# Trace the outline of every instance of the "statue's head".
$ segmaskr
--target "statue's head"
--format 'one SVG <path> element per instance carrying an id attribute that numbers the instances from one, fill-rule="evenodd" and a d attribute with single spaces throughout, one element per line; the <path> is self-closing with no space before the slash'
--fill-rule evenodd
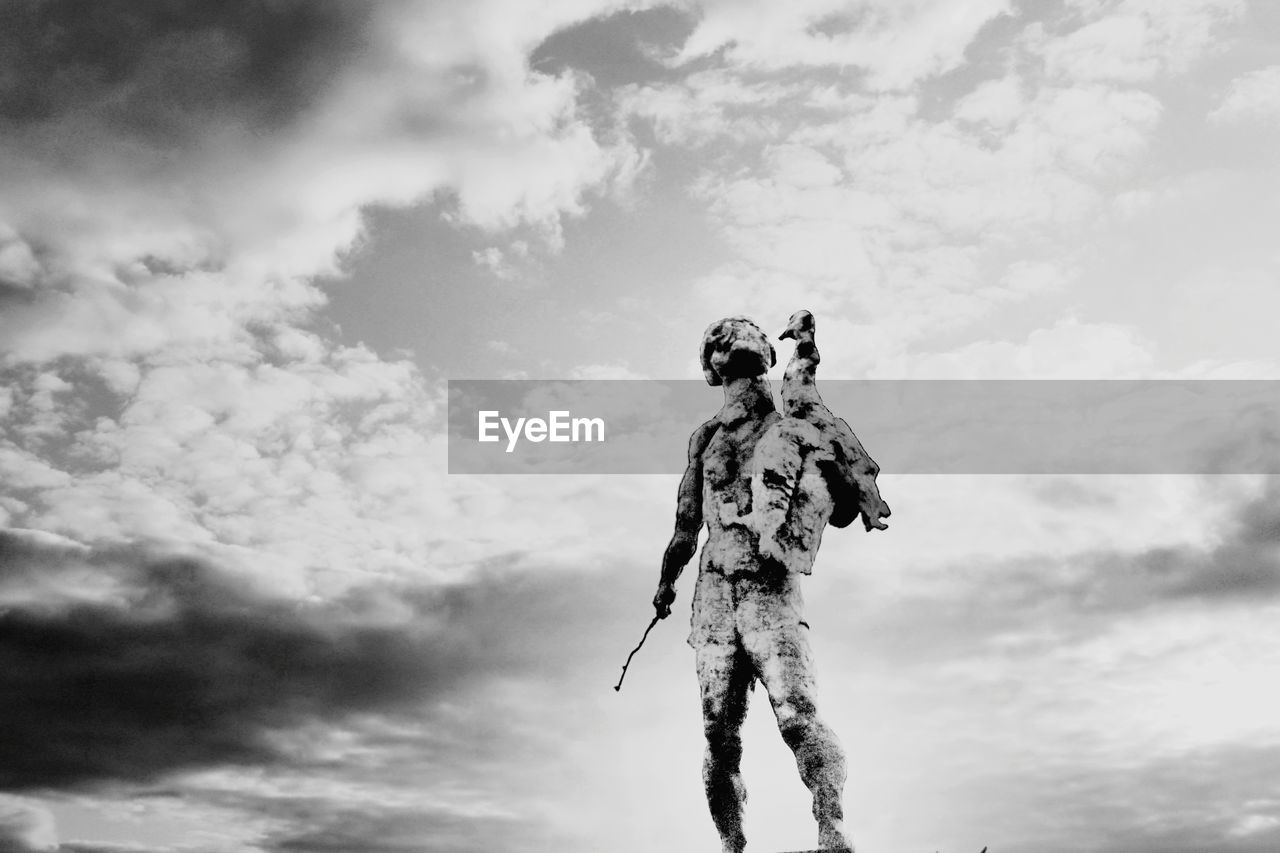
<path id="1" fill-rule="evenodd" d="M 789 338 L 800 340 L 800 337 L 807 334 L 811 336 L 815 329 L 814 315 L 809 311 L 802 309 L 792 314 L 785 329 L 779 336 L 780 340 Z"/>
<path id="2" fill-rule="evenodd" d="M 776 355 L 773 346 L 760 328 L 748 318 L 738 316 L 723 319 L 709 326 L 702 339 L 701 363 L 707 383 L 713 386 L 722 385 L 725 379 L 760 376 L 776 363 Z"/>

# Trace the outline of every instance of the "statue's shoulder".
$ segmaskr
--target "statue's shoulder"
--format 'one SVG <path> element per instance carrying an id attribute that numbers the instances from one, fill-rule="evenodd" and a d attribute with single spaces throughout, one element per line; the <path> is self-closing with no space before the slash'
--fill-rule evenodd
<path id="1" fill-rule="evenodd" d="M 692 463 L 700 459 L 721 425 L 720 419 L 716 417 L 706 421 L 697 427 L 690 436 L 688 448 L 688 460 Z"/>

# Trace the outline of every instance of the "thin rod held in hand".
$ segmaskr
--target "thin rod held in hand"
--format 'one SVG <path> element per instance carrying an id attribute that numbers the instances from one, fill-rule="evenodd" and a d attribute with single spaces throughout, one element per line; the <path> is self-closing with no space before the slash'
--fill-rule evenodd
<path id="1" fill-rule="evenodd" d="M 656 614 L 645 631 L 638 645 L 632 650 L 622 668 L 622 673 L 617 684 L 614 687 L 615 691 L 620 692 L 621 687 L 631 660 L 643 645 L 651 629 L 660 621 L 661 617 Z"/>

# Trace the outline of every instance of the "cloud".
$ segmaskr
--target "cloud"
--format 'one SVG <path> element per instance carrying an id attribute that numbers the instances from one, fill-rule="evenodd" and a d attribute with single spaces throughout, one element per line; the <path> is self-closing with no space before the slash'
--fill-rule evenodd
<path id="1" fill-rule="evenodd" d="M 426 586 L 387 583 L 323 601 L 278 596 L 261 580 L 206 561 L 134 543 L 82 547 L 46 536 L 7 532 L 0 536 L 0 727 L 0 790 L 35 792 L 56 814 L 70 791 L 104 815 L 62 833 L 96 851 L 94 827 L 104 828 L 103 839 L 127 839 L 144 846 L 168 835 L 174 849 L 201 849 L 196 832 L 218 849 L 309 850 L 465 850 L 487 845 L 515 851 L 549 851 L 586 838 L 581 821 L 594 826 L 608 817 L 582 816 L 566 794 L 627 769 L 610 764 L 584 769 L 585 756 L 617 725 L 618 708 L 608 687 L 644 620 L 652 574 L 618 570 L 605 582 L 587 572 L 559 572 L 517 561 L 490 565 L 476 582 Z M 681 651 L 678 627 L 653 656 Z M 155 824 L 157 836 L 132 826 L 129 820 Z"/>
<path id="2" fill-rule="evenodd" d="M 728 176 L 709 174 L 696 186 L 739 258 L 698 283 L 704 302 L 737 307 L 754 316 L 787 316 L 801 297 L 812 309 L 861 318 L 856 335 L 827 337 L 827 342 L 858 341 L 848 352 L 833 351 L 835 365 L 854 354 L 862 360 L 883 360 L 938 331 L 958 328 L 986 316 L 1002 304 L 1028 300 L 1065 276 L 1057 268 L 1071 266 L 1071 258 L 1033 257 L 1009 264 L 1004 247 L 1025 238 L 1053 243 L 1063 235 L 1085 227 L 1104 205 L 1097 184 L 1135 164 L 1160 113 L 1160 105 L 1145 93 L 1051 88 L 1034 93 L 1007 134 L 993 144 L 964 120 L 936 122 L 923 118 L 914 99 L 882 97 L 842 113 L 813 112 L 793 128 L 782 127 L 754 158 L 751 128 L 727 136 L 746 140 L 746 165 Z"/>
<path id="3" fill-rule="evenodd" d="M 2 788 L 13 790 L 68 786 L 101 779 L 146 780 L 175 769 L 206 764 L 265 762 L 273 756 L 264 732 L 314 716 L 343 713 L 408 699 L 436 679 L 447 680 L 449 666 L 432 673 L 413 642 L 392 632 L 324 624 L 323 614 L 300 613 L 283 604 L 257 600 L 214 577 L 208 568 L 194 561 L 156 559 L 128 551 L 90 555 L 89 560 L 99 571 L 124 573 L 124 602 L 82 603 L 65 608 L 7 607 L 0 621 L 0 647 L 6 660 Z M 28 548 L 6 536 L 5 560 L 22 570 Z"/>
<path id="4" fill-rule="evenodd" d="M 15 791 L 74 786 L 100 780 L 143 782 L 183 769 L 227 765 L 271 765 L 287 758 L 274 734 L 304 728 L 310 721 L 335 722 L 358 713 L 391 714 L 428 710 L 469 683 L 536 666 L 544 678 L 561 671 L 555 662 L 537 663 L 545 644 L 529 647 L 526 627 L 546 615 L 529 593 L 553 599 L 560 584 L 490 579 L 483 586 L 403 592 L 405 604 L 391 605 L 360 597 L 312 605 L 262 594 L 201 560 L 163 555 L 141 546 L 70 548 L 6 532 L 0 535 L 0 590 L 6 598 L 0 618 L 0 657 L 4 659 L 0 789 Z M 101 596 L 46 596 L 34 601 L 22 592 L 29 576 L 73 584 L 86 573 L 111 579 Z"/>
<path id="5" fill-rule="evenodd" d="M 79 842 L 72 842 L 61 845 L 58 849 L 61 853 L 175 853 L 174 848 L 160 848 L 148 845 L 109 843 L 100 844 Z"/>
<path id="6" fill-rule="evenodd" d="M 671 74 L 662 61 L 671 57 L 696 25 L 694 6 L 687 4 L 683 7 L 660 5 L 649 8 L 634 7 L 599 16 L 559 30 L 537 46 L 530 57 L 532 67 L 540 69 L 562 69 L 569 67 L 585 72 L 603 88 Z"/>
<path id="7" fill-rule="evenodd" d="M 1073 0 L 1066 5 L 1082 21 L 1082 25 L 1060 36 L 1049 38 L 1044 30 L 1037 29 L 1030 37 L 1042 52 L 1048 74 L 1076 81 L 1106 81 L 1124 84 L 1141 83 L 1160 76 L 1181 73 L 1211 48 L 1219 30 L 1242 15 L 1246 5 L 1242 0 L 1179 0 L 1173 3 L 1144 0 Z"/>
<path id="8" fill-rule="evenodd" d="M 971 92 L 957 101 L 954 111 L 955 118 L 970 122 L 983 122 L 996 127 L 1007 128 L 1024 115 L 1027 105 L 1022 90 L 1024 85 L 1019 76 L 1009 75 L 982 83 Z"/>
<path id="9" fill-rule="evenodd" d="M 660 147 L 716 153 L 691 187 L 735 256 L 695 284 L 700 301 L 712 311 L 786 317 L 799 304 L 824 313 L 842 327 L 827 337 L 833 369 L 860 372 L 893 363 L 901 354 L 940 334 L 952 333 L 1060 287 L 1080 264 L 1070 248 L 1106 228 L 1118 214 L 1107 201 L 1114 187 L 1136 182 L 1163 120 L 1165 104 L 1149 92 L 1113 81 L 1042 72 L 1033 35 L 1055 46 L 1079 25 L 1078 10 L 1044 21 L 1010 18 L 1002 28 L 949 30 L 964 47 L 999 60 L 1000 72 L 968 84 L 979 69 L 951 80 L 882 90 L 862 77 L 831 73 L 820 50 L 808 52 L 813 62 L 783 71 L 738 60 L 740 47 L 768 15 L 721 16 L 713 7 L 701 25 L 725 30 L 714 42 L 733 45 L 711 66 L 681 79 L 623 86 L 618 103 L 652 131 Z M 1187 37 L 1162 36 L 1140 50 L 1145 55 L 1171 51 L 1183 58 L 1160 60 L 1171 74 L 1212 43 L 1187 34 L 1207 20 L 1231 17 L 1211 4 L 1180 9 L 1157 26 Z M 914 6 L 899 19 L 864 7 L 846 18 L 824 7 L 832 17 L 812 32 L 865 33 L 901 23 L 923 9 Z M 1133 11 L 1101 6 L 1087 10 L 1090 19 L 1107 20 Z M 800 18 L 820 18 L 816 7 L 794 13 Z"/>
<path id="10" fill-rule="evenodd" d="M 63 2 L 7 5 L 14 68 L 2 101 L 14 120 L 0 134 L 0 171 L 8 188 L 0 202 L 0 373 L 3 377 L 0 518 L 9 524 L 58 532 L 83 541 L 148 539 L 183 543 L 225 562 L 264 566 L 282 589 L 331 591 L 371 572 L 458 574 L 509 545 L 488 534 L 487 512 L 509 517 L 513 537 L 525 524 L 510 507 L 537 490 L 530 484 L 508 494 L 488 483 L 443 483 L 442 388 L 405 360 L 384 360 L 366 346 L 340 346 L 318 316 L 325 299 L 312 278 L 358 244 L 368 206 L 426 203 L 460 227 L 488 231 L 492 240 L 514 227 L 522 238 L 492 254 L 504 270 L 521 257 L 553 255 L 562 241 L 560 218 L 584 213 L 592 195 L 624 192 L 644 162 L 630 143 L 580 110 L 589 80 L 567 69 L 554 76 L 528 68 L 528 54 L 551 33 L 615 7 L 589 2 L 518 14 L 501 2 L 460 6 L 400 0 L 376 8 L 320 9 L 305 3 L 168 4 L 137 9 L 113 2 L 83 16 Z M 575 541 L 575 531 L 533 522 L 526 542 Z M 465 535 L 460 518 L 470 518 L 478 536 Z"/>
<path id="11" fill-rule="evenodd" d="M 646 503 L 660 484 L 630 487 L 603 508 L 597 494 L 608 489 L 607 478 L 480 478 L 447 476 L 444 385 L 427 382 L 409 362 L 385 362 L 364 347 L 331 347 L 314 334 L 295 329 L 265 338 L 240 361 L 160 363 L 144 366 L 128 396 L 107 389 L 102 378 L 84 368 L 63 370 L 71 391 L 38 390 L 48 371 L 12 373 L 10 414 L 0 435 L 1 502 L 13 526 L 40 529 L 86 543 L 147 539 L 178 545 L 258 576 L 281 595 L 338 595 L 352 588 L 399 579 L 415 583 L 463 581 L 488 560 L 535 553 L 553 570 L 600 564 L 601 556 L 643 553 L 643 539 L 614 543 L 591 534 L 593 523 L 607 523 L 620 530 L 665 525 L 665 489 L 660 503 Z M 48 394 L 59 400 L 93 401 L 93 405 L 41 407 Z"/>
<path id="12" fill-rule="evenodd" d="M 826 555 L 828 568 L 858 559 L 859 577 L 810 581 L 832 585 L 809 599 L 816 637 L 836 638 L 839 652 L 823 651 L 825 697 L 837 708 L 857 707 L 858 726 L 842 736 L 866 766 L 888 767 L 870 783 L 851 778 L 853 804 L 888 786 L 896 806 L 890 822 L 895 843 L 922 847 L 948 837 L 951 827 L 978 834 L 980 844 L 1021 849 L 1054 849 L 1075 843 L 1092 850 L 1266 850 L 1278 799 L 1274 783 L 1277 740 L 1271 672 L 1280 661 L 1280 647 L 1268 627 L 1280 612 L 1275 490 L 1261 477 L 1242 482 L 1207 478 L 1188 496 L 1184 478 L 1079 478 L 1065 503 L 1058 488 L 1049 514 L 1003 502 L 998 479 L 964 480 L 931 487 L 969 495 L 977 510 L 959 510 L 959 518 L 935 518 L 931 502 L 903 494 L 900 532 L 951 544 L 949 525 L 982 529 L 987 539 L 1015 538 L 991 547 L 1014 552 L 1000 557 L 964 553 L 937 570 L 898 547 L 883 579 L 864 546 L 843 559 L 841 547 Z M 1149 529 L 1124 543 L 1101 531 L 1113 523 L 1148 525 L 1167 512 L 1168 532 Z M 931 831 L 916 827 L 912 816 L 922 809 L 939 816 Z M 832 626 L 853 610 L 861 624 L 839 632 Z M 1058 539 L 1055 529 L 1079 531 L 1071 544 Z M 1116 541 L 1110 548 L 1089 547 L 1090 538 Z M 1017 554 L 1020 536 L 1029 536 L 1027 553 Z M 1026 484 L 1043 496 L 1043 480 Z M 1201 536 L 1176 542 L 1195 527 Z"/>
<path id="13" fill-rule="evenodd" d="M 118 1 L 99 4 L 92 15 L 82 15 L 69 3 L 17 2 L 6 8 L 4 42 L 18 76 L 7 79 L 0 107 L 8 119 L 31 124 L 66 111 L 70 105 L 100 103 L 119 125 L 147 133 L 165 130 L 163 112 L 179 105 L 194 113 L 226 106 L 261 110 L 255 117 L 265 125 L 293 114 L 336 67 L 324 57 L 339 58 L 362 47 L 370 16 L 369 10 L 286 2 L 269 9 L 249 2 L 223 4 L 216 10 L 179 4 L 163 8 L 132 8 Z M 196 84 L 216 80 L 216 86 Z"/>
<path id="14" fill-rule="evenodd" d="M 1024 848 L 1064 845 L 1063 839 L 1099 853 L 1193 853 L 1205 850 L 1257 853 L 1272 849 L 1278 837 L 1271 819 L 1276 813 L 1275 769 L 1280 758 L 1274 745 L 1239 745 L 1217 749 L 1203 749 L 1141 762 L 1114 773 L 1099 773 L 1083 767 L 1028 766 L 996 782 L 985 773 L 975 782 L 988 802 L 978 804 L 973 818 L 978 825 L 1001 828 L 1001 846 Z M 1001 816 L 1000 805 L 1022 785 L 1042 791 L 1024 814 L 1008 822 Z M 1056 794 L 1040 784 L 1054 776 Z"/>
<path id="15" fill-rule="evenodd" d="M 881 368 L 887 375 L 920 378 L 1095 379 L 1150 378 L 1155 368 L 1155 358 L 1150 344 L 1142 340 L 1134 328 L 1117 324 L 1081 323 L 1075 320 L 1065 320 L 1052 327 L 1034 330 L 1022 342 L 1002 341 L 975 342 L 944 353 L 916 353 L 897 364 L 888 363 Z"/>
<path id="16" fill-rule="evenodd" d="M 984 654 L 1036 656 L 1096 641 L 1101 653 L 1119 636 L 1138 647 L 1147 639 L 1169 652 L 1169 660 L 1176 664 L 1196 635 L 1245 642 L 1253 624 L 1280 606 L 1280 536 L 1277 532 L 1277 491 L 1268 477 L 1096 476 L 1007 478 L 954 476 L 898 478 L 882 485 L 888 499 L 903 507 L 894 543 L 886 537 L 861 542 L 842 535 L 823 542 L 831 596 L 856 600 L 873 624 L 845 633 L 841 642 L 881 644 L 881 637 L 896 647 L 884 649 L 887 658 L 906 664 Z M 840 577 L 840 567 L 857 563 L 858 576 Z M 1261 660 L 1280 650 L 1257 647 Z"/>
<path id="17" fill-rule="evenodd" d="M 296 831 L 281 833 L 265 842 L 264 847 L 273 853 L 435 853 L 462 853 L 501 845 L 501 849 L 513 851 L 550 851 L 557 848 L 553 843 L 544 842 L 515 816 L 491 816 L 482 821 L 472 816 L 416 810 L 333 810 L 331 803 L 313 803 L 309 809 L 301 808 Z"/>
<path id="18" fill-rule="evenodd" d="M 1267 600 L 1280 593 L 1280 489 L 1268 477 L 1265 491 L 1240 509 L 1234 521 L 1220 531 L 1220 541 L 1204 551 L 1177 549 L 1157 549 L 1142 555 L 1130 564 L 1141 584 L 1162 599 L 1213 601 Z M 1120 589 L 1110 593 L 1103 591 L 1102 596 L 1108 600 L 1123 603 L 1127 597 Z M 1113 578 L 1118 574 L 1105 569 L 1107 576 Z"/>
<path id="19" fill-rule="evenodd" d="M 570 379 L 592 380 L 596 381 L 605 380 L 631 380 L 648 378 L 625 365 L 619 364 L 591 364 L 579 366 L 570 372 Z"/>
<path id="20" fill-rule="evenodd" d="M 866 2 L 850 3 L 823 0 L 786 4 L 726 2 L 702 2 L 697 26 L 684 44 L 678 62 L 722 50 L 727 61 L 740 67 L 768 69 L 822 66 L 865 69 L 872 89 L 906 88 L 930 75 L 942 73 L 961 63 L 967 46 L 983 26 L 1010 9 L 1006 0 L 984 0 L 955 8 L 930 0 L 906 3 Z"/>
<path id="21" fill-rule="evenodd" d="M 104 808 L 146 819 L 180 811 L 225 834 L 159 843 L 130 826 L 131 849 L 449 849 L 592 849 L 606 832 L 635 850 L 710 831 L 697 790 L 698 712 L 678 625 L 649 641 L 619 705 L 608 687 L 640 630 L 675 485 L 662 479 L 446 478 L 437 372 L 336 343 L 312 277 L 360 248 L 368 206 L 415 204 L 479 234 L 476 259 L 499 279 L 554 260 L 567 222 L 652 169 L 704 206 L 733 260 L 699 282 L 689 303 L 654 296 L 696 375 L 693 341 L 709 319 L 741 310 L 778 323 L 799 306 L 819 311 L 831 373 L 1111 376 L 1158 365 L 1146 327 L 1109 316 L 1057 322 L 1088 275 L 1075 253 L 1114 224 L 1113 193 L 1142 190 L 1164 163 L 1158 135 L 1184 114 L 1165 81 L 1211 51 L 1231 3 L 1054 5 L 1039 31 L 1004 4 L 746 4 L 678 14 L 657 49 L 614 78 L 588 79 L 580 62 L 530 64 L 531 51 L 620 4 L 392 3 L 372 8 L 298 4 L 125 6 L 69 17 L 73 3 L 9 4 L 5 54 L 23 59 L 0 98 L 10 120 L 0 135 L 0 338 L 7 353 L 0 397 L 0 522 L 44 529 L 0 538 L 1 771 L 9 784 L 43 791 L 31 810 L 68 808 L 53 786 L 76 786 Z M 1264 641 L 1276 592 L 1272 501 L 1224 517 L 1225 498 L 1159 482 L 1031 486 L 898 478 L 896 538 L 829 541 L 829 573 L 814 579 L 815 634 L 850 650 L 826 671 L 869 690 L 830 703 L 879 769 L 858 795 L 867 824 L 898 819 L 936 831 L 986 796 L 985 824 L 1064 813 L 1138 850 L 1199 796 L 1157 752 L 1275 737 L 1264 686 L 1275 655 Z M 1275 809 L 1232 790 L 1198 843 L 1264 844 Z M 1094 783 L 1142 763 L 1151 802 L 1108 811 L 1124 792 Z M 612 325 L 600 322 L 601 355 L 582 360 L 582 375 L 632 375 L 639 363 L 606 354 Z M 880 762 L 873 743 L 935 727 L 918 755 Z M 795 778 L 785 753 L 778 772 L 752 776 L 770 794 Z M 1021 847 L 1051 849 L 1064 833 L 1041 824 Z M 857 595 L 825 595 L 847 562 Z M 64 849 L 113 850 L 86 828 Z M 672 819 L 661 824 L 617 804 L 642 801 Z M 981 768 L 1012 768 L 997 786 L 972 784 Z M 1233 765 L 1207 758 L 1194 767 L 1211 780 Z M 476 340 L 517 341 L 506 330 L 487 328 Z M 937 807 L 915 795 L 936 781 Z M 1082 789 L 1080 809 L 1058 800 Z"/>
<path id="22" fill-rule="evenodd" d="M 495 246 L 473 252 L 473 259 L 477 265 L 487 268 L 497 278 L 504 281 L 512 281 L 520 277 L 520 270 L 518 265 L 524 263 L 529 253 L 529 244 L 525 241 L 514 241 L 507 251 Z"/>
<path id="23" fill-rule="evenodd" d="M 303 3 L 222 5 L 215 11 L 193 2 L 135 9 L 113 2 L 84 17 L 64 3 L 12 3 L 4 108 L 12 119 L 0 139 L 0 167 L 8 189 L 0 204 L 3 274 L 11 286 L 35 292 L 8 297 L 1 329 L 10 359 L 48 360 L 63 354 L 142 354 L 162 348 L 244 344 L 245 325 L 295 321 L 322 303 L 321 294 L 297 277 L 330 271 L 362 232 L 361 210 L 370 205 L 403 205 L 435 198 L 461 222 L 497 231 L 527 223 L 558 247 L 561 216 L 583 213 L 587 193 L 622 191 L 642 164 L 634 150 L 578 115 L 577 97 L 585 82 L 566 72 L 557 77 L 528 71 L 526 54 L 552 31 L 608 8 L 585 4 L 537 15 L 513 15 L 499 2 L 458 7 L 408 1 L 342 10 Z"/>
<path id="24" fill-rule="evenodd" d="M 903 356 L 944 338 L 960 347 L 990 336 L 983 326 L 1039 305 L 1059 318 L 1073 310 L 1117 324 L 1097 299 L 1072 302 L 1092 284 L 1078 275 L 1089 263 L 1078 247 L 1109 241 L 1167 167 L 1182 112 L 1181 98 L 1149 83 L 1189 73 L 1237 32 L 1242 3 L 1206 1 L 1173 4 L 1080 3 L 1008 14 L 984 6 L 973 14 L 992 13 L 976 30 L 917 3 L 896 14 L 870 5 L 807 4 L 793 11 L 709 8 L 705 18 L 685 48 L 705 57 L 685 77 L 624 86 L 617 97 L 642 138 L 703 164 L 690 192 L 705 207 L 734 257 L 694 283 L 699 302 L 709 317 L 728 312 L 784 317 L 801 304 L 827 317 L 830 375 L 861 375 L 903 362 Z M 918 12 L 958 47 L 966 62 L 937 76 L 907 74 L 902 85 L 884 86 L 876 71 L 849 73 L 818 44 L 805 44 L 792 65 L 783 61 L 788 37 L 778 39 L 779 65 L 750 61 L 757 31 L 773 30 L 776 16 L 808 40 L 872 38 L 882 29 L 909 31 Z M 876 53 L 850 50 L 845 64 L 875 66 Z"/>
<path id="25" fill-rule="evenodd" d="M 1227 92 L 1220 102 L 1207 116 L 1209 122 L 1224 125 L 1256 123 L 1280 123 L 1280 65 L 1253 70 L 1232 80 Z"/>
<path id="26" fill-rule="evenodd" d="M 409 364 L 383 362 L 365 348 L 333 348 L 311 333 L 285 327 L 240 354 L 240 359 L 158 362 L 139 368 L 126 361 L 101 360 L 63 366 L 61 373 L 11 370 L 12 403 L 5 439 L 0 439 L 0 463 L 7 472 L 6 490 L 19 502 L 10 508 L 26 524 L 84 539 L 144 537 L 245 546 L 265 544 L 252 518 L 255 507 L 265 511 L 274 503 L 275 545 L 287 540 L 294 524 L 308 525 L 329 512 L 359 516 L 359 505 L 412 498 L 408 467 L 395 477 L 386 468 L 387 458 L 413 456 L 420 472 L 431 463 L 428 436 L 409 432 L 433 415 L 419 375 Z"/>
<path id="27" fill-rule="evenodd" d="M 0 853 L 34 853 L 60 850 L 56 829 L 52 815 L 37 803 L 22 797 L 0 794 Z"/>
<path id="28" fill-rule="evenodd" d="M 20 238 L 10 229 L 0 226 L 0 287 L 28 289 L 34 285 L 40 275 L 40 265 L 30 245 Z"/>

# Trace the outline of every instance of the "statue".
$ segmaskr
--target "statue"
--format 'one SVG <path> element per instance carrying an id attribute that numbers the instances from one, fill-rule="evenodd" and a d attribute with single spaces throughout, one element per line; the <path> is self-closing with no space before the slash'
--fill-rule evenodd
<path id="1" fill-rule="evenodd" d="M 803 619 L 799 577 L 810 572 L 824 525 L 846 526 L 861 513 L 868 530 L 885 526 L 879 519 L 890 514 L 875 485 L 877 469 L 847 425 L 829 412 L 817 394 L 813 376 L 818 360 L 812 314 L 798 311 L 782 337 L 796 337 L 797 348 L 783 380 L 784 416 L 777 412 L 765 373 L 776 361 L 774 349 L 758 326 L 743 317 L 728 318 L 711 325 L 704 334 L 701 359 L 707 383 L 724 387 L 724 404 L 716 416 L 696 429 L 690 438 L 687 467 L 679 487 L 675 530 L 663 558 L 660 580 L 653 602 L 658 620 L 669 616 L 675 596 L 674 584 L 695 551 L 701 526 L 709 527 L 693 596 L 690 644 L 695 651 L 706 739 L 703 776 L 709 807 L 725 853 L 742 853 L 746 843 L 742 825 L 745 790 L 740 771 L 741 733 L 750 688 L 757 679 L 763 683 L 785 742 L 794 753 L 802 779 L 812 794 L 820 848 L 851 849 L 844 827 L 841 798 L 846 775 L 844 754 L 836 737 L 817 714 L 812 656 Z"/>

